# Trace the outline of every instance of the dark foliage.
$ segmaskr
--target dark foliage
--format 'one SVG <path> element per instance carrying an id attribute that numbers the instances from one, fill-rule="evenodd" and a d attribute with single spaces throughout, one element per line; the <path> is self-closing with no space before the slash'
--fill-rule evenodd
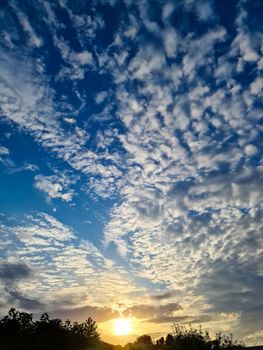
<path id="1" fill-rule="evenodd" d="M 187 329 L 186 327 L 178 325 L 173 325 L 173 334 L 167 334 L 165 341 L 163 337 L 157 340 L 155 347 L 160 350 L 224 350 L 240 350 L 244 349 L 244 344 L 233 339 L 233 335 L 227 336 L 223 335 L 220 333 L 217 334 L 215 339 L 212 339 L 207 331 L 202 330 L 201 326 L 197 329 L 190 327 Z"/>
<path id="2" fill-rule="evenodd" d="M 243 344 L 237 341 L 233 340 L 232 335 L 228 336 L 225 336 L 220 333 L 216 335 L 215 339 L 210 338 L 209 332 L 204 332 L 201 327 L 199 329 L 195 329 L 191 327 L 187 328 L 183 326 L 177 325 L 173 325 L 172 330 L 173 328 L 172 334 L 168 334 L 165 338 L 163 336 L 154 343 L 149 335 L 145 335 L 141 336 L 133 343 L 129 343 L 124 346 L 124 350 L 242 350 L 245 348 Z"/>
<path id="3" fill-rule="evenodd" d="M 95 321 L 90 318 L 82 323 L 72 323 L 68 320 L 64 322 L 59 319 L 50 319 L 48 314 L 44 313 L 38 321 L 33 321 L 33 315 L 24 312 L 20 312 L 14 309 L 10 309 L 9 313 L 0 322 L 0 346 L 1 350 L 71 350 L 80 350 L 90 348 L 99 348 L 101 344 Z"/>
<path id="4" fill-rule="evenodd" d="M 234 340 L 232 336 L 225 336 L 220 333 L 216 335 L 215 340 L 211 338 L 208 332 L 203 331 L 201 327 L 199 329 L 189 328 L 174 324 L 172 333 L 153 342 L 151 336 L 147 335 L 142 335 L 133 343 L 129 343 L 123 347 L 119 345 L 115 346 L 101 341 L 97 329 L 96 323 L 90 318 L 83 323 L 71 322 L 67 319 L 64 323 L 61 319 L 50 319 L 47 313 L 44 313 L 37 322 L 33 320 L 33 315 L 25 312 L 20 312 L 12 308 L 9 312 L 7 316 L 0 320 L 0 350 L 85 350 L 89 349 L 94 350 L 244 350 L 244 345 Z"/>

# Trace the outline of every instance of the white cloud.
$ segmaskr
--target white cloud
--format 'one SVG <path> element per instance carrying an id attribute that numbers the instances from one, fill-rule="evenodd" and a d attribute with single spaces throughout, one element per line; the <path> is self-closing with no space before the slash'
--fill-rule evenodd
<path id="1" fill-rule="evenodd" d="M 239 49 L 243 59 L 246 62 L 254 62 L 258 60 L 259 58 L 258 54 L 256 52 L 252 47 L 251 43 L 251 39 L 249 35 L 246 33 L 242 33 L 242 32 L 238 34 L 234 42 L 234 45 L 237 45 Z"/>
<path id="2" fill-rule="evenodd" d="M 242 71 L 244 68 L 244 64 L 248 62 L 253 63 L 259 60 L 260 57 L 257 52 L 257 49 L 259 49 L 260 41 L 253 39 L 255 33 L 251 33 L 249 29 L 246 21 L 247 21 L 248 14 L 244 7 L 242 9 L 242 2 L 239 5 L 239 11 L 236 20 L 237 34 L 231 45 L 232 49 L 231 55 L 234 56 L 241 55 L 241 61 L 239 61 L 239 67 L 238 71 Z"/>
<path id="3" fill-rule="evenodd" d="M 15 6 L 13 2 L 10 2 L 10 4 L 13 8 L 23 30 L 27 35 L 28 37 L 28 42 L 30 46 L 38 48 L 42 46 L 43 44 L 42 39 L 36 34 L 29 21 L 25 14 L 21 11 L 19 10 L 17 6 Z"/>
<path id="4" fill-rule="evenodd" d="M 64 130 L 59 122 L 59 118 L 64 114 L 58 108 L 54 100 L 53 91 L 49 86 L 47 78 L 34 70 L 34 62 L 27 62 L 22 59 L 19 61 L 17 55 L 13 54 L 3 49 L 0 51 L 1 73 L 4 79 L 0 83 L 2 94 L 2 102 L 1 106 L 4 117 L 13 122 L 24 130 L 32 135 L 37 142 L 60 158 L 68 162 L 71 167 L 86 174 L 95 174 L 100 176 L 101 180 L 97 179 L 95 184 L 90 177 L 90 183 L 94 190 L 102 193 L 100 189 L 104 188 L 103 196 L 107 196 L 107 187 L 109 188 L 108 197 L 118 188 L 118 181 L 114 180 L 121 175 L 121 170 L 115 159 L 115 156 L 105 153 L 98 155 L 92 151 L 87 151 L 84 146 L 89 137 L 88 133 L 83 129 L 77 126 L 68 130 Z M 65 193 L 60 189 L 61 184 L 52 184 L 48 192 L 65 200 L 70 201 L 72 197 L 72 192 Z M 110 164 L 107 168 L 102 164 L 106 158 Z"/>
<path id="5" fill-rule="evenodd" d="M 169 19 L 173 12 L 175 8 L 174 4 L 171 2 L 169 2 L 165 4 L 162 11 L 162 19 L 165 23 Z"/>
<path id="6" fill-rule="evenodd" d="M 71 54 L 70 58 L 74 61 L 80 64 L 81 66 L 90 65 L 92 64 L 93 60 L 92 54 L 89 51 L 85 50 L 86 51 L 76 53 L 76 52 L 71 53 Z"/>
<path id="7" fill-rule="evenodd" d="M 26 280 L 22 278 L 16 283 L 16 289 L 25 296 L 34 295 L 35 300 L 46 310 L 51 310 L 58 307 L 67 308 L 69 303 L 75 308 L 87 305 L 106 305 L 110 307 L 118 304 L 118 300 L 128 300 L 128 294 L 135 290 L 131 279 L 123 269 L 116 267 L 112 261 L 104 257 L 102 253 L 88 240 L 78 240 L 71 228 L 63 224 L 53 217 L 44 213 L 39 213 L 35 215 L 21 218 L 21 224 L 17 224 L 14 217 L 8 219 L 8 224 L 0 226 L 2 238 L 0 246 L 1 255 L 7 263 L 22 262 L 27 265 L 31 272 L 30 276 Z M 9 297 L 2 292 L 3 302 Z M 6 312 L 5 307 L 1 306 L 1 312 Z M 13 300 L 15 306 L 20 300 Z M 100 293 L 103 288 L 103 295 Z"/>
<path id="8" fill-rule="evenodd" d="M 78 39 L 80 43 L 84 48 L 86 46 L 87 40 L 90 41 L 94 40 L 96 38 L 97 32 L 104 28 L 105 24 L 104 19 L 96 9 L 96 8 L 90 5 L 90 15 L 87 15 L 83 9 L 82 13 L 76 11 L 76 7 L 71 5 L 70 3 L 66 3 L 60 2 L 60 4 L 68 14 L 71 20 L 71 22 L 76 31 Z"/>
<path id="9" fill-rule="evenodd" d="M 15 167 L 15 164 L 11 158 L 9 157 L 10 153 L 9 149 L 3 146 L 0 146 L 0 163 L 2 163 L 6 168 L 10 169 Z"/>
<path id="10" fill-rule="evenodd" d="M 147 47 L 142 50 L 140 50 L 129 66 L 129 69 L 135 79 L 139 79 L 143 80 L 147 75 L 153 72 L 158 71 L 162 68 L 165 63 L 165 59 L 164 55 L 160 52 L 156 52 L 152 47 Z"/>
<path id="11" fill-rule="evenodd" d="M 69 190 L 68 188 L 70 184 L 70 181 L 64 176 L 60 174 L 60 176 L 56 175 L 44 176 L 46 175 L 39 174 L 34 177 L 35 182 L 34 185 L 38 190 L 42 191 L 46 194 L 48 199 L 51 199 L 58 198 L 68 202 L 72 200 L 74 194 L 73 190 Z"/>
<path id="12" fill-rule="evenodd" d="M 66 117 L 63 119 L 66 123 L 71 124 L 75 124 L 76 122 L 76 120 L 74 118 Z"/>
<path id="13" fill-rule="evenodd" d="M 214 15 L 214 13 L 211 2 L 208 0 L 204 1 L 201 1 L 196 3 L 196 11 L 198 16 L 200 20 L 205 21 L 213 19 Z"/>
<path id="14" fill-rule="evenodd" d="M 108 95 L 107 91 L 102 91 L 96 94 L 98 95 L 95 96 L 95 100 L 96 104 L 101 104 L 106 99 Z"/>
<path id="15" fill-rule="evenodd" d="M 3 147 L 5 146 L 0 146 L 0 155 L 9 155 L 10 153 L 8 149 L 9 148 Z"/>
<path id="16" fill-rule="evenodd" d="M 259 77 L 253 81 L 250 86 L 250 90 L 253 95 L 258 95 L 258 94 L 262 93 L 263 87 L 263 78 L 261 77 Z"/>
<path id="17" fill-rule="evenodd" d="M 59 41 L 57 44 L 61 51 L 62 56 L 65 61 L 65 65 L 61 69 L 58 76 L 59 79 L 69 79 L 67 80 L 75 79 L 80 80 L 84 79 L 86 71 L 93 67 L 94 63 L 92 54 L 87 50 L 80 52 L 75 52 L 70 50 L 66 42 Z"/>
<path id="18" fill-rule="evenodd" d="M 123 201 L 112 209 L 111 218 L 105 229 L 105 244 L 114 242 L 120 254 L 128 260 L 134 275 L 148 279 L 154 284 L 163 283 L 168 288 L 180 289 L 183 296 L 180 301 L 185 311 L 189 308 L 197 312 L 210 307 L 220 309 L 219 305 L 202 286 L 211 265 L 213 279 L 218 279 L 222 271 L 216 265 L 222 261 L 226 270 L 234 253 L 236 264 L 242 265 L 246 271 L 252 271 L 249 262 L 255 250 L 249 248 L 244 254 L 242 246 L 251 239 L 251 245 L 259 244 L 261 203 L 261 177 L 259 169 L 245 167 L 246 159 L 260 152 L 253 144 L 258 134 L 255 118 L 262 112 L 254 110 L 257 97 L 252 95 L 260 85 L 256 77 L 251 84 L 238 81 L 233 61 L 233 50 L 220 54 L 216 53 L 218 43 L 223 43 L 230 38 L 225 28 L 216 26 L 199 38 L 194 32 L 190 34 L 176 46 L 166 44 L 167 27 L 163 32 L 164 53 L 158 48 L 149 48 L 139 44 L 136 54 L 130 62 L 128 69 L 131 75 L 124 75 L 119 67 L 114 66 L 113 76 L 123 75 L 117 89 L 118 115 L 126 127 L 125 133 L 119 136 L 127 155 L 127 170 L 121 192 Z M 241 300 L 239 310 L 227 289 L 216 286 L 211 287 L 211 295 L 220 288 L 218 299 L 224 298 L 229 311 L 250 313 Z M 238 33 L 232 43 L 232 49 L 240 50 L 243 62 L 256 62 L 248 46 L 236 49 L 241 40 Z M 209 20 L 213 14 L 208 1 L 200 12 L 201 20 Z M 163 55 L 171 57 L 173 53 L 182 57 L 182 63 L 170 66 Z M 257 294 L 257 286 L 244 279 L 237 288 L 251 288 L 252 293 Z M 235 327 L 242 327 L 240 317 L 235 317 Z M 153 23 L 148 23 L 148 29 L 157 36 Z M 259 262 L 260 249 L 258 245 L 255 267 Z M 228 284 L 235 275 L 231 274 L 226 279 Z M 134 78 L 140 81 L 139 88 L 134 82 Z M 254 303 L 250 299 L 251 311 Z M 173 38 L 180 37 L 176 32 Z M 230 327 L 230 320 L 225 327 Z M 168 11 L 165 20 L 170 16 Z"/>
<path id="19" fill-rule="evenodd" d="M 24 163 L 23 165 L 19 166 L 15 166 L 15 164 L 11 167 L 9 167 L 7 171 L 9 174 L 22 172 L 23 171 L 30 171 L 34 172 L 38 170 L 39 170 L 39 168 L 36 164 L 28 163 Z"/>
<path id="20" fill-rule="evenodd" d="M 75 26 L 83 50 L 74 51 L 63 37 L 59 35 L 59 24 L 51 5 L 45 3 L 48 24 L 56 47 L 60 52 L 63 63 L 58 79 L 66 79 L 73 84 L 76 92 L 78 82 L 92 69 L 94 74 L 98 60 L 98 74 L 107 74 L 115 84 L 110 93 L 111 101 L 97 118 L 101 123 L 117 116 L 124 127 L 119 130 L 111 128 L 111 122 L 92 136 L 59 109 L 47 77 L 33 63 L 18 59 L 18 54 L 1 50 L 3 114 L 30 134 L 48 151 L 67 162 L 75 171 L 84 174 L 87 180 L 86 191 L 107 198 L 117 193 L 120 199 L 114 206 L 104 232 L 105 249 L 114 243 L 125 262 L 125 270 L 139 280 L 143 277 L 152 287 L 162 285 L 169 289 L 177 290 L 185 313 L 190 310 L 197 314 L 210 308 L 228 320 L 224 327 L 231 327 L 230 318 L 240 329 L 244 318 L 252 315 L 258 299 L 259 270 L 262 247 L 262 170 L 250 161 L 250 157 L 260 154 L 259 136 L 262 111 L 259 107 L 262 81 L 257 70 L 260 66 L 258 42 L 246 25 L 246 14 L 239 4 L 234 35 L 218 25 L 210 2 L 185 1 L 184 8 L 197 14 L 199 20 L 206 21 L 213 17 L 216 25 L 209 24 L 209 31 L 201 35 L 189 28 L 189 32 L 181 40 L 180 27 L 172 28 L 172 14 L 178 9 L 171 3 L 164 5 L 162 15 L 164 29 L 152 18 L 146 2 L 139 3 L 138 18 L 129 17 L 129 24 L 121 23 L 111 44 L 101 52 L 98 47 L 94 47 L 94 54 L 86 50 L 85 27 L 89 44 L 103 24 L 92 24 L 92 20 L 67 9 Z M 31 223 L 6 229 L 17 245 L 17 254 L 33 264 L 43 280 L 48 280 L 46 288 L 40 279 L 35 286 L 23 286 L 46 300 L 76 292 L 77 304 L 86 303 L 88 294 L 93 303 L 98 302 L 98 295 L 105 300 L 136 302 L 126 294 L 131 291 L 144 292 L 147 288 L 129 281 L 122 268 L 107 260 L 90 242 L 78 242 L 71 229 L 42 214 L 41 219 L 30 218 Z M 52 176 L 36 175 L 34 185 L 49 197 L 70 201 L 73 195 L 65 178 L 57 174 Z M 252 66 L 255 73 L 249 82 L 244 77 L 247 62 Z M 107 91 L 102 91 L 94 97 L 98 105 L 107 99 Z M 143 27 L 152 41 L 144 43 Z M 87 140 L 96 146 L 86 149 Z M 71 125 L 64 129 L 61 120 Z M 101 296 L 100 290 L 105 287 L 105 295 Z M 44 262 L 47 256 L 48 272 Z M 232 293 L 240 290 L 238 297 Z M 133 44 L 126 44 L 132 38 Z M 11 241 L 5 241 L 5 248 Z"/>
<path id="21" fill-rule="evenodd" d="M 164 44 L 165 50 L 167 57 L 175 57 L 176 53 L 177 45 L 178 44 L 177 41 L 178 41 L 176 31 L 173 29 L 169 29 L 165 31 L 164 32 Z"/>
<path id="22" fill-rule="evenodd" d="M 252 156 L 258 153 L 258 151 L 257 147 L 251 144 L 247 145 L 245 147 L 245 152 L 248 156 Z"/>

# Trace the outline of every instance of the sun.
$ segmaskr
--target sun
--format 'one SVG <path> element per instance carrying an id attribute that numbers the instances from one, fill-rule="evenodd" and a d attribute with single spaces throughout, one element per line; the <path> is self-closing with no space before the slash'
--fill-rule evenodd
<path id="1" fill-rule="evenodd" d="M 116 335 L 126 335 L 130 334 L 130 333 L 132 329 L 131 323 L 131 319 L 127 318 L 119 318 L 114 320 L 114 331 Z"/>

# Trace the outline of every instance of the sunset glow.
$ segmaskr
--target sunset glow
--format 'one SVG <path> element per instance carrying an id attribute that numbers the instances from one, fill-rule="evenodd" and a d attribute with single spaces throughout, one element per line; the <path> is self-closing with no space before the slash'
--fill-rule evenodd
<path id="1" fill-rule="evenodd" d="M 115 335 L 127 335 L 131 333 L 132 328 L 131 323 L 131 319 L 120 318 L 115 320 L 114 321 L 114 331 Z"/>

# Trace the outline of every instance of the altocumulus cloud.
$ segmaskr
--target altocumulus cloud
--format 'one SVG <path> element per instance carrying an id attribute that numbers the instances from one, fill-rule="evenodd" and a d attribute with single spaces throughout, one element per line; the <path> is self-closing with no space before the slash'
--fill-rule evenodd
<path id="1" fill-rule="evenodd" d="M 222 326 L 251 341 L 261 337 L 262 304 L 259 297 L 262 293 L 262 182 L 263 178 L 262 157 L 262 69 L 262 3 L 258 1 L 209 1 L 91 1 L 86 8 L 81 1 L 72 3 L 66 0 L 2 4 L 3 13 L 0 55 L 1 123 L 13 137 L 1 137 L 0 160 L 2 168 L 7 168 L 9 154 L 15 155 L 14 136 L 26 145 L 21 135 L 40 149 L 40 160 L 33 152 L 22 162 L 35 164 L 39 173 L 24 181 L 45 194 L 48 205 L 36 201 L 34 211 L 25 209 L 22 216 L 3 217 L 1 251 L 3 258 L 17 257 L 0 270 L 1 276 L 14 274 L 14 288 L 4 292 L 19 303 L 30 306 L 30 295 L 36 296 L 35 308 L 50 304 L 50 309 L 80 317 L 87 311 L 106 321 L 115 315 L 118 305 L 122 305 L 122 311 L 149 322 L 166 325 L 172 322 L 191 323 L 203 322 L 210 327 Z M 34 273 L 25 279 L 19 277 L 19 258 Z M 50 214 L 52 202 L 59 199 L 56 203 L 57 214 Z M 87 220 L 92 223 L 87 231 L 81 225 Z M 34 18 L 28 14 L 34 11 Z"/>
<path id="2" fill-rule="evenodd" d="M 25 264 L 19 263 L 2 263 L 0 266 L 0 278 L 4 280 L 11 281 L 16 280 L 22 278 L 26 278 L 30 276 L 31 275 L 31 271 L 29 267 Z"/>
<path id="3" fill-rule="evenodd" d="M 64 176 L 59 176 L 55 175 L 45 176 L 41 174 L 39 174 L 35 176 L 35 186 L 38 190 L 42 191 L 47 194 L 47 199 L 49 200 L 53 198 L 59 198 L 67 202 L 71 201 L 73 196 L 73 191 L 66 189 L 69 185 L 70 181 Z"/>
<path id="4" fill-rule="evenodd" d="M 100 251 L 88 240 L 78 240 L 71 228 L 64 225 L 52 216 L 42 213 L 37 213 L 36 215 L 8 220 L 9 225 L 3 224 L 0 228 L 2 237 L 1 254 L 3 258 L 0 268 L 0 277 L 5 283 L 1 285 L 1 299 L 6 298 L 15 305 L 21 305 L 29 309 L 32 301 L 32 308 L 42 310 L 58 310 L 69 309 L 68 314 L 70 314 L 70 309 L 74 309 L 91 304 L 104 308 L 108 300 L 112 301 L 111 307 L 119 301 L 116 295 L 116 284 L 120 289 L 120 294 L 123 300 L 127 299 L 127 295 L 135 290 L 126 271 L 116 266 L 114 262 L 104 257 Z M 14 250 L 23 262 L 15 262 L 12 257 Z M 16 221 L 22 221 L 23 225 L 17 226 Z M 97 299 L 102 287 L 104 293 Z M 33 294 L 34 299 L 30 298 Z"/>

